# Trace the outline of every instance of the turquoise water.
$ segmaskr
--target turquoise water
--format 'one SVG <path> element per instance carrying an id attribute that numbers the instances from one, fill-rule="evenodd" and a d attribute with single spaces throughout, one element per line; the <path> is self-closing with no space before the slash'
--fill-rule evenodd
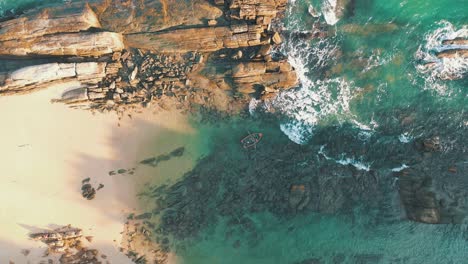
<path id="1" fill-rule="evenodd" d="M 311 259 L 320 259 L 322 263 L 446 263 L 465 263 L 468 256 L 466 237 L 462 233 L 463 229 L 458 226 L 431 226 L 406 222 L 389 225 L 373 225 L 365 222 L 367 219 L 361 217 L 357 223 L 345 217 L 340 217 L 312 214 L 305 217 L 298 217 L 287 222 L 280 222 L 274 217 L 267 215 L 255 215 L 255 220 L 263 224 L 262 229 L 263 234 L 262 242 L 254 246 L 244 243 L 245 237 L 241 236 L 226 240 L 223 233 L 223 225 L 219 226 L 215 232 L 206 239 L 194 243 L 183 255 L 184 263 L 278 263 L 299 263 L 304 260 Z M 239 248 L 233 249 L 233 245 L 238 237 L 242 243 Z"/>
<path id="2" fill-rule="evenodd" d="M 0 16 L 5 15 L 17 13 L 23 10 L 43 5 L 52 4 L 56 3 L 67 2 L 68 1 L 60 0 L 0 0 Z"/>
<path id="3" fill-rule="evenodd" d="M 430 41 L 460 32 L 467 23 L 466 1 L 402 1 L 380 0 L 376 1 L 355 1 L 354 14 L 344 18 L 331 28 L 336 34 L 323 40 L 287 40 L 281 51 L 287 54 L 301 76 L 302 86 L 294 91 L 285 93 L 271 104 L 279 117 L 279 128 L 293 141 L 306 145 L 322 145 L 330 158 L 336 160 L 345 155 L 355 167 L 384 171 L 412 161 L 412 154 L 406 154 L 402 136 L 411 142 L 416 138 L 439 133 L 450 135 L 466 122 L 468 88 L 465 68 L 460 67 L 465 77 L 454 81 L 441 80 L 419 70 L 421 56 L 431 56 Z M 246 213 L 255 226 L 253 235 L 247 231 L 238 230 L 231 234 L 229 226 L 225 223 L 230 216 L 221 216 L 194 239 L 173 243 L 182 263 L 302 263 L 401 263 L 468 263 L 468 239 L 466 225 L 432 225 L 410 222 L 396 215 L 379 222 L 374 211 L 355 205 L 354 212 L 334 215 L 310 213 L 286 219 L 266 213 Z M 285 21 L 286 30 L 303 32 L 311 30 L 314 20 L 307 11 L 311 3 L 320 10 L 320 1 L 297 0 L 291 1 Z M 409 125 L 402 125 L 402 118 L 413 115 L 415 121 Z M 468 161 L 466 154 L 453 154 L 455 160 Z M 438 120 L 452 120 L 452 125 L 442 125 Z M 372 142 L 387 142 L 385 147 L 376 147 Z M 357 155 L 364 148 L 373 154 Z M 264 124 L 263 132 L 276 129 Z M 256 115 L 263 107 L 251 111 Z M 398 208 L 397 200 L 390 206 Z M 392 148 L 401 149 L 392 154 Z"/>
<path id="4" fill-rule="evenodd" d="M 203 125 L 201 131 L 209 136 L 211 153 L 180 185 L 195 189 L 192 179 L 222 175 L 202 184 L 211 188 L 200 193 L 176 198 L 186 200 L 183 206 L 164 208 L 182 212 L 180 223 L 168 224 L 166 235 L 171 239 L 170 248 L 175 252 L 180 263 L 302 263 L 367 263 L 468 263 L 468 233 L 466 225 L 428 225 L 405 220 L 397 198 L 391 194 L 396 191 L 390 170 L 405 164 L 412 165 L 419 157 L 410 147 L 416 139 L 440 134 L 457 140 L 457 146 L 468 146 L 468 134 L 466 136 L 468 95 L 467 66 L 460 65 L 447 70 L 460 73 L 465 76 L 456 80 L 442 80 L 438 77 L 445 72 L 424 72 L 419 67 L 423 59 L 431 58 L 434 49 L 445 36 L 463 36 L 468 21 L 467 0 L 396 1 L 392 0 L 355 0 L 352 12 L 332 26 L 327 26 L 331 33 L 329 37 L 321 40 L 287 39 L 279 52 L 287 54 L 299 73 L 302 85 L 296 89 L 282 94 L 267 106 L 275 110 L 275 116 L 261 114 L 266 107 L 261 104 L 251 110 L 253 117 L 246 120 L 225 121 L 211 126 Z M 289 186 L 306 180 L 308 174 L 331 175 L 352 174 L 354 178 L 378 177 L 387 192 L 376 204 L 365 199 L 366 192 L 373 192 L 368 188 L 359 189 L 364 195 L 363 204 L 353 200 L 338 210 L 316 207 L 297 214 L 283 211 L 273 206 L 274 202 L 258 204 L 243 197 L 253 195 L 241 188 L 251 185 L 262 196 L 271 188 L 277 197 L 289 192 Z M 312 30 L 315 20 L 307 11 L 312 4 L 318 11 L 323 7 L 320 0 L 291 0 L 284 23 L 287 31 L 300 32 Z M 266 135 L 257 152 L 247 153 L 239 148 L 238 140 L 250 131 L 261 131 Z M 0 0 L 0 13 L 39 2 Z M 447 149 L 445 159 L 460 163 L 468 161 L 466 152 Z M 240 195 L 240 203 L 227 203 L 216 195 L 228 190 Z M 269 157 L 274 168 L 268 171 L 272 175 L 265 175 L 256 170 L 264 157 Z M 232 218 L 247 219 L 248 225 L 232 225 Z M 177 224 L 190 230 L 190 234 L 182 237 Z M 242 177 L 250 173 L 262 179 L 261 183 L 251 182 L 255 177 Z M 235 216 L 227 214 L 225 204 L 234 208 Z M 382 216 L 379 207 L 388 207 L 387 214 Z M 442 164 L 432 164 L 430 169 L 437 170 Z M 352 198 L 345 195 L 343 205 Z M 278 177 L 287 173 L 296 174 L 282 178 Z M 329 190 L 332 194 L 337 185 L 333 185 Z M 179 189 L 168 187 L 173 194 Z M 289 162 L 287 167 L 282 165 L 285 160 Z"/>
<path id="5" fill-rule="evenodd" d="M 334 25 L 335 35 L 323 40 L 301 41 L 288 41 L 283 50 L 293 58 L 294 65 L 304 72 L 302 79 L 304 84 L 303 95 L 298 97 L 306 104 L 314 106 L 307 109 L 291 106 L 287 99 L 277 103 L 279 109 L 285 109 L 285 114 L 307 127 L 300 129 L 289 129 L 289 134 L 307 134 L 314 126 L 334 121 L 358 123 L 361 128 L 375 128 L 381 121 L 376 114 L 397 108 L 413 107 L 418 108 L 422 107 L 447 108 L 461 111 L 466 108 L 467 93 L 466 64 L 460 67 L 466 77 L 456 81 L 441 81 L 417 70 L 419 57 L 430 55 L 431 51 L 427 49 L 433 39 L 451 34 L 461 36 L 453 33 L 464 28 L 466 35 L 466 24 L 468 20 L 466 12 L 467 1 L 355 1 L 353 14 Z M 314 18 L 306 13 L 311 1 L 291 1 L 286 23 L 287 29 L 297 31 L 306 31 L 311 30 Z M 314 5 L 317 10 L 321 5 Z M 335 56 L 338 51 L 342 56 Z"/>

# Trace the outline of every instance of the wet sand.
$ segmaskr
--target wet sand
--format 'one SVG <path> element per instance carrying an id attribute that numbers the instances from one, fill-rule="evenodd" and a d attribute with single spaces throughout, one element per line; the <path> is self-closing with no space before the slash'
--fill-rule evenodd
<path id="1" fill-rule="evenodd" d="M 49 101 L 58 94 L 61 88 L 57 87 L 25 96 L 0 97 L 0 122 L 1 126 L 0 149 L 1 176 L 0 181 L 0 198 L 3 202 L 0 208 L 0 263 L 36 261 L 40 259 L 46 248 L 44 244 L 29 240 L 28 233 L 43 229 L 70 224 L 83 230 L 84 236 L 94 236 L 93 242 L 85 245 L 99 250 L 112 263 L 131 263 L 129 259 L 119 251 L 121 235 L 126 216 L 144 206 L 137 198 L 137 193 L 147 182 L 157 183 L 175 179 L 191 168 L 199 155 L 196 130 L 191 127 L 186 117 L 178 113 L 147 108 L 141 113 L 119 120 L 115 114 L 103 114 L 71 109 L 61 104 L 53 104 Z M 185 145 L 186 150 L 184 155 L 155 168 L 138 166 L 134 175 L 120 174 L 109 176 L 108 172 L 112 170 L 133 168 L 139 161 L 151 156 L 166 153 Z M 104 188 L 98 191 L 94 200 L 86 200 L 81 195 L 81 181 L 89 177 L 94 188 L 103 183 Z M 32 250 L 26 257 L 21 253 L 22 249 Z"/>

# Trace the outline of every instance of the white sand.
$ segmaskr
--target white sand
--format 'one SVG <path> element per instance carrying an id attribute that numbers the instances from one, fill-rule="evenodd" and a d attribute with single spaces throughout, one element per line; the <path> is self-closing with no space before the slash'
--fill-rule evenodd
<path id="1" fill-rule="evenodd" d="M 123 175 L 109 176 L 108 171 L 120 168 L 131 168 L 139 161 L 152 154 L 157 155 L 186 144 L 196 136 L 185 118 L 180 115 L 165 113 L 152 114 L 149 109 L 142 114 L 121 120 L 119 128 L 117 117 L 113 114 L 99 114 L 93 115 L 87 111 L 71 109 L 61 104 L 51 104 L 50 99 L 60 91 L 58 87 L 28 95 L 8 97 L 0 97 L 0 199 L 0 263 L 7 263 L 11 260 L 17 263 L 36 263 L 47 247 L 41 243 L 29 240 L 28 233 L 37 229 L 70 224 L 75 227 L 82 228 L 86 236 L 93 236 L 95 240 L 88 247 L 99 249 L 113 263 L 131 263 L 129 259 L 118 251 L 123 224 L 127 213 L 140 206 L 135 194 L 147 181 L 164 181 L 171 177 L 176 177 L 189 169 L 194 161 L 190 154 L 178 159 L 179 165 L 175 171 L 161 171 L 161 168 L 138 168 L 136 175 Z M 98 191 L 95 199 L 90 201 L 80 197 L 81 180 L 91 177 L 91 182 L 96 188 L 99 183 L 105 184 L 104 188 Z M 22 249 L 32 250 L 28 257 L 20 253 Z"/>

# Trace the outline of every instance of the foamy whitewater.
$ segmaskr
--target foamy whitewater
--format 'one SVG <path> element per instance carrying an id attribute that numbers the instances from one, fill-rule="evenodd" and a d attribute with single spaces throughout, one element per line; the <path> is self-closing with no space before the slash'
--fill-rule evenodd
<path id="1" fill-rule="evenodd" d="M 340 154 L 338 159 L 335 159 L 329 156 L 325 153 L 325 146 L 321 146 L 320 150 L 318 152 L 319 155 L 323 156 L 326 160 L 331 160 L 337 163 L 345 166 L 350 165 L 354 167 L 358 170 L 370 171 L 371 167 L 371 163 L 365 162 L 363 157 L 356 158 L 352 157 L 354 158 L 347 157 L 346 153 L 344 153 Z"/>
<path id="2" fill-rule="evenodd" d="M 294 142 L 300 144 L 306 144 L 313 137 L 314 127 L 320 123 L 335 122 L 343 122 L 348 120 L 352 120 L 352 114 L 350 110 L 350 103 L 354 96 L 361 88 L 355 86 L 353 82 L 349 82 L 342 78 L 327 79 L 323 80 L 319 79 L 312 79 L 311 73 L 321 70 L 332 63 L 335 55 L 338 49 L 339 39 L 335 37 L 319 40 L 312 43 L 307 40 L 287 41 L 281 48 L 282 53 L 287 54 L 288 60 L 296 70 L 301 85 L 296 89 L 281 92 L 274 100 L 261 106 L 254 99 L 251 103 L 249 109 L 252 115 L 256 108 L 262 107 L 267 110 L 273 109 L 278 113 L 286 117 L 287 120 L 280 124 L 281 130 Z M 321 10 L 327 21 L 333 24 L 337 22 L 328 16 L 329 12 L 323 12 L 323 9 L 332 8 L 336 6 L 336 0 L 325 0 Z M 287 26 L 295 31 L 303 31 L 301 21 L 292 19 Z M 296 1 L 291 1 L 289 8 L 291 10 L 295 8 Z M 355 121 L 358 127 L 364 126 L 364 130 L 370 130 L 369 128 Z M 380 63 L 373 60 L 374 63 Z"/>
<path id="3" fill-rule="evenodd" d="M 398 138 L 401 143 L 407 143 L 411 142 L 414 138 L 407 132 L 400 134 Z"/>
<path id="4" fill-rule="evenodd" d="M 436 91 L 440 95 L 450 96 L 451 92 L 444 80 L 457 79 L 463 78 L 468 72 L 468 58 L 460 56 L 453 58 L 439 58 L 434 54 L 437 52 L 464 47 L 460 45 L 444 45 L 441 43 L 445 40 L 460 38 L 468 38 L 468 27 L 464 26 L 457 30 L 454 25 L 448 21 L 443 20 L 436 23 L 437 29 L 431 32 L 428 32 L 425 36 L 424 42 L 419 48 L 415 55 L 415 58 L 426 63 L 432 63 L 427 65 L 421 64 L 416 66 L 417 70 L 423 74 L 426 83 L 425 88 Z"/>
<path id="5" fill-rule="evenodd" d="M 322 5 L 322 13 L 327 24 L 331 25 L 335 25 L 339 20 L 336 15 L 335 10 L 337 7 L 337 0 L 323 0 Z"/>

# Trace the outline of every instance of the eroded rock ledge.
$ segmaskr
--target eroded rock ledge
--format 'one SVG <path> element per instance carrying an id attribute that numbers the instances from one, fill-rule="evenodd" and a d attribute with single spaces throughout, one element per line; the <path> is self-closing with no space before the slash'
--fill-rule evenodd
<path id="1" fill-rule="evenodd" d="M 63 96 L 54 101 L 75 105 L 80 104 L 93 109 L 106 110 L 116 110 L 122 107 L 141 105 L 145 106 L 164 97 L 175 97 L 179 103 L 190 105 L 194 103 L 225 111 L 245 108 L 251 96 L 263 98 L 273 96 L 282 89 L 289 89 L 297 84 L 296 72 L 284 58 L 273 58 L 271 54 L 272 47 L 282 42 L 280 35 L 271 29 L 272 20 L 285 10 L 287 0 L 254 0 L 208 1 L 194 0 L 185 2 L 164 0 L 148 0 L 144 1 L 92 1 L 30 11 L 16 18 L 0 23 L 0 54 L 7 64 L 14 61 L 15 67 L 7 67 L 0 74 L 0 95 L 22 94 L 49 87 L 53 84 L 63 84 Z M 37 58 L 38 63 L 34 65 L 20 63 L 23 58 Z M 155 11 L 151 17 L 146 9 Z"/>

